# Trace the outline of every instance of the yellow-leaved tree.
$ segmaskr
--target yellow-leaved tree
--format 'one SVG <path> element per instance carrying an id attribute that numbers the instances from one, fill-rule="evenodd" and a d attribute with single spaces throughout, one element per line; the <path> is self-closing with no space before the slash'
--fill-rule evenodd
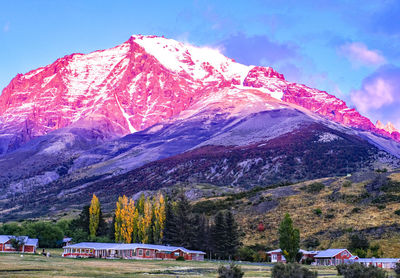
<path id="1" fill-rule="evenodd" d="M 133 242 L 152 243 L 161 243 L 163 235 L 163 231 L 165 224 L 165 201 L 164 196 L 160 193 L 151 199 L 145 198 L 143 193 L 137 202 L 136 207 L 133 199 L 128 199 L 125 195 L 119 198 L 116 204 L 115 217 L 115 241 L 129 243 Z"/>
<path id="2" fill-rule="evenodd" d="M 153 231 L 153 237 L 154 243 L 161 243 L 163 236 L 163 232 L 165 225 L 165 221 L 166 217 L 165 212 L 165 200 L 163 194 L 159 192 L 154 198 L 153 201 L 154 218 Z"/>
<path id="3" fill-rule="evenodd" d="M 115 229 L 115 241 L 118 242 L 122 242 L 123 240 L 123 234 L 122 230 L 123 230 L 124 208 L 127 203 L 128 198 L 124 195 L 124 196 L 118 198 L 118 201 L 116 202 L 115 219 L 114 227 Z"/>
<path id="4" fill-rule="evenodd" d="M 134 240 L 136 240 L 137 234 L 137 229 L 138 213 L 133 199 L 129 198 L 124 195 L 124 196 L 118 198 L 116 205 L 115 218 L 115 241 L 118 242 L 130 243 Z"/>
<path id="5" fill-rule="evenodd" d="M 89 226 L 90 236 L 91 238 L 95 238 L 99 226 L 100 218 L 100 204 L 99 200 L 95 194 L 94 193 L 91 202 L 91 204 L 89 208 Z"/>

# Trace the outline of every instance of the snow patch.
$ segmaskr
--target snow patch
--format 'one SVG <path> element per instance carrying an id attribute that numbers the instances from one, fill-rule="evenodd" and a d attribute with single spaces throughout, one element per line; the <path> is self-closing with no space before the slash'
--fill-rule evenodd
<path id="1" fill-rule="evenodd" d="M 342 138 L 334 134 L 326 132 L 327 133 L 320 134 L 319 137 L 318 142 L 326 143 L 341 139 Z"/>
<path id="2" fill-rule="evenodd" d="M 115 98 L 118 106 L 124 118 L 125 118 L 129 128 L 131 134 L 132 133 L 133 133 L 137 131 L 133 126 L 130 121 L 130 118 L 131 116 L 125 112 L 125 111 L 122 107 L 116 94 L 115 97 Z"/>

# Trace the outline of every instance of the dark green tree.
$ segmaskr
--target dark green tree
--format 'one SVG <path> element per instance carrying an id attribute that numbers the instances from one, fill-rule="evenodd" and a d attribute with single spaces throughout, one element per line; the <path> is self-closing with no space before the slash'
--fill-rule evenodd
<path id="1" fill-rule="evenodd" d="M 105 222 L 104 216 L 102 212 L 102 210 L 100 207 L 99 220 L 99 225 L 96 234 L 96 236 L 108 236 L 108 232 L 109 226 L 108 227 L 106 220 Z"/>
<path id="2" fill-rule="evenodd" d="M 47 248 L 52 248 L 57 247 L 57 242 L 58 242 L 63 239 L 64 234 L 58 226 L 53 224 L 49 222 L 33 222 L 35 223 L 30 223 L 26 225 L 26 235 L 30 237 L 31 238 L 38 238 L 40 247 Z"/>
<path id="3" fill-rule="evenodd" d="M 163 244 L 173 245 L 176 244 L 177 238 L 177 226 L 175 216 L 175 212 L 172 204 L 168 197 L 166 200 L 166 214 L 165 225 L 163 233 L 163 238 L 162 240 Z"/>
<path id="4" fill-rule="evenodd" d="M 183 191 L 178 196 L 175 213 L 175 221 L 177 229 L 176 230 L 176 244 L 181 245 L 179 246 L 187 247 L 191 245 L 191 240 L 193 237 L 193 227 L 191 221 L 191 206 Z"/>
<path id="5" fill-rule="evenodd" d="M 350 237 L 349 250 L 361 249 L 366 250 L 369 248 L 369 242 L 365 235 L 361 233 L 353 233 Z"/>
<path id="6" fill-rule="evenodd" d="M 220 210 L 215 217 L 214 224 L 211 230 L 212 235 L 213 248 L 213 252 L 219 259 L 226 258 L 228 254 L 227 251 L 228 242 L 227 241 L 227 228 L 225 219 L 224 215 Z"/>
<path id="7" fill-rule="evenodd" d="M 227 211 L 225 215 L 226 229 L 226 254 L 229 258 L 233 258 L 237 252 L 237 250 L 239 246 L 239 235 L 238 226 L 231 211 Z"/>
<path id="8" fill-rule="evenodd" d="M 288 262 L 296 262 L 296 257 L 299 251 L 300 235 L 299 230 L 293 227 L 293 222 L 288 213 L 286 213 L 283 220 L 280 224 L 279 231 L 279 246 L 287 261 Z"/>
<path id="9" fill-rule="evenodd" d="M 21 248 L 24 244 L 24 238 L 20 236 L 15 236 L 10 239 L 10 243 L 13 248 L 17 251 L 20 251 Z"/>
<path id="10" fill-rule="evenodd" d="M 16 223 L 8 223 L 0 226 L 0 234 L 5 235 L 24 235 L 24 228 Z"/>
<path id="11" fill-rule="evenodd" d="M 85 205 L 87 206 L 84 206 L 78 218 L 73 220 L 71 224 L 72 227 L 76 229 L 81 229 L 86 233 L 89 235 L 90 231 L 89 230 L 89 211 L 90 205 Z"/>
<path id="12" fill-rule="evenodd" d="M 361 233 L 354 233 L 349 236 L 350 241 L 348 247 L 349 251 L 354 253 L 361 257 L 365 257 L 366 254 L 370 245 L 368 239 Z"/>
<path id="13" fill-rule="evenodd" d="M 108 226 L 108 236 L 113 243 L 115 240 L 115 213 L 113 213 L 113 217 L 111 222 Z M 133 242 L 137 242 L 137 239 L 133 239 Z"/>

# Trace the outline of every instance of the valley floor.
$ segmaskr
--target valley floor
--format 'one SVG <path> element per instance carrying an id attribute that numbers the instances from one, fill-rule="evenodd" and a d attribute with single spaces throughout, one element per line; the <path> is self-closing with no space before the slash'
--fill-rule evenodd
<path id="1" fill-rule="evenodd" d="M 50 250 L 52 257 L 48 258 L 40 255 L 30 255 L 24 254 L 22 258 L 20 254 L 0 254 L 0 277 L 194 277 L 216 277 L 219 263 L 213 262 L 199 262 L 155 261 L 121 260 L 87 259 L 73 259 L 60 257 L 60 250 Z M 245 273 L 244 277 L 270 277 L 271 273 L 271 265 L 241 264 L 241 268 Z M 319 277 L 338 277 L 334 268 L 318 268 Z"/>

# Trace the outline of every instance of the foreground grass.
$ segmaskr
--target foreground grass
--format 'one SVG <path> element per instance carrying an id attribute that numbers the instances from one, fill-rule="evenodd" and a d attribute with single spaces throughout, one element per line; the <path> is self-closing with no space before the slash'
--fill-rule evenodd
<path id="1" fill-rule="evenodd" d="M 82 259 L 78 259 L 62 258 L 56 254 L 60 254 L 59 250 L 49 250 L 54 256 L 49 258 L 38 255 L 30 255 L 24 254 L 21 258 L 21 254 L 0 254 L 0 277 L 140 277 L 216 277 L 219 263 L 211 262 L 193 262 L 187 261 L 183 262 L 173 261 L 127 260 Z M 271 273 L 271 266 L 265 265 L 254 265 L 242 264 L 241 267 L 245 273 L 245 277 L 270 277 Z M 321 277 L 336 277 L 336 270 L 333 268 L 315 268 Z"/>

